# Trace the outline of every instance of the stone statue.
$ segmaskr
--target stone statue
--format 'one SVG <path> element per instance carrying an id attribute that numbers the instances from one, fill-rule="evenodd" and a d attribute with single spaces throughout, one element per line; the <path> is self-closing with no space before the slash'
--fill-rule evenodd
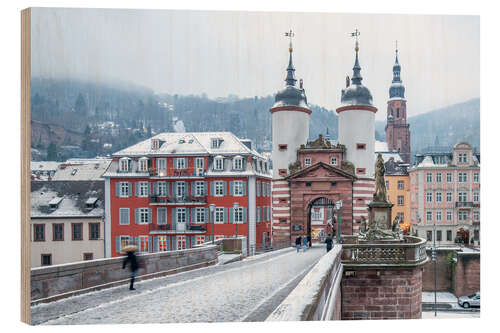
<path id="1" fill-rule="evenodd" d="M 399 232 L 400 228 L 399 222 L 400 220 L 400 216 L 398 215 L 397 214 L 393 222 L 392 227 L 392 231 L 395 232 Z"/>
<path id="2" fill-rule="evenodd" d="M 387 191 L 385 183 L 385 168 L 383 159 L 380 153 L 379 153 L 377 158 L 375 174 L 375 192 L 373 196 L 375 202 L 387 202 Z"/>
<path id="3" fill-rule="evenodd" d="M 367 226 L 365 217 L 363 216 L 362 215 L 361 219 L 359 232 L 365 234 L 367 230 Z"/>

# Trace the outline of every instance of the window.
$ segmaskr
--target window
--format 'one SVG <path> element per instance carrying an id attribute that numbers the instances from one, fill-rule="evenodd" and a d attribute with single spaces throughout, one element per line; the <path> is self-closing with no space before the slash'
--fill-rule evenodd
<path id="1" fill-rule="evenodd" d="M 196 182 L 195 183 L 195 196 L 200 197 L 205 195 L 205 183 L 202 181 L 198 181 Z"/>
<path id="2" fill-rule="evenodd" d="M 167 241 L 167 236 L 160 236 L 156 239 L 158 239 L 158 250 L 162 252 L 168 250 Z"/>
<path id="3" fill-rule="evenodd" d="M 149 236 L 139 236 L 139 245 L 138 247 L 140 252 L 148 252 L 149 250 Z"/>
<path id="4" fill-rule="evenodd" d="M 45 224 L 34 224 L 34 241 L 45 241 Z"/>
<path id="5" fill-rule="evenodd" d="M 440 173 L 436 173 L 436 183 L 441 183 L 442 181 L 442 174 Z"/>
<path id="6" fill-rule="evenodd" d="M 448 221 L 452 221 L 452 218 L 453 214 L 451 210 L 447 210 L 446 215 L 446 220 Z"/>
<path id="7" fill-rule="evenodd" d="M 224 181 L 215 181 L 215 186 L 214 184 L 215 190 L 215 196 L 222 196 L 224 195 L 224 191 L 225 183 Z"/>
<path id="8" fill-rule="evenodd" d="M 307 187 L 311 187 L 312 183 L 310 182 L 306 182 L 305 185 Z"/>
<path id="9" fill-rule="evenodd" d="M 205 236 L 201 235 L 202 236 L 196 236 L 195 240 L 196 244 L 196 245 L 200 245 L 205 243 Z"/>
<path id="10" fill-rule="evenodd" d="M 446 179 L 447 183 L 452 183 L 452 178 L 453 180 L 452 176 L 452 173 L 446 173 Z"/>
<path id="11" fill-rule="evenodd" d="M 386 180 L 385 183 L 386 189 L 389 189 L 389 181 Z"/>
<path id="12" fill-rule="evenodd" d="M 122 225 L 127 225 L 130 223 L 129 220 L 129 208 L 120 208 L 119 211 L 120 215 L 119 216 L 119 224 Z"/>
<path id="13" fill-rule="evenodd" d="M 165 182 L 157 182 L 157 195 L 160 196 L 166 196 L 167 194 L 167 183 Z"/>
<path id="14" fill-rule="evenodd" d="M 405 205 L 404 204 L 404 196 L 398 196 L 397 198 L 397 202 L 399 206 Z"/>
<path id="15" fill-rule="evenodd" d="M 122 197 L 129 197 L 130 195 L 130 189 L 129 182 L 120 182 L 119 185 L 119 196 Z"/>
<path id="16" fill-rule="evenodd" d="M 287 169 L 279 169 L 279 175 L 286 176 L 287 174 Z"/>
<path id="17" fill-rule="evenodd" d="M 452 192 L 447 192 L 446 195 L 446 202 L 452 202 Z"/>
<path id="18" fill-rule="evenodd" d="M 238 170 L 242 170 L 243 168 L 243 159 L 240 157 L 235 157 L 233 160 L 233 169 Z"/>
<path id="19" fill-rule="evenodd" d="M 177 236 L 177 250 L 187 249 L 186 248 L 186 236 L 182 235 L 181 236 Z"/>
<path id="20" fill-rule="evenodd" d="M 337 157 L 331 157 L 330 162 L 331 165 L 336 166 L 337 166 Z"/>
<path id="21" fill-rule="evenodd" d="M 400 222 L 404 222 L 404 213 L 402 212 L 398 212 L 399 220 Z"/>
<path id="22" fill-rule="evenodd" d="M 437 230 L 436 233 L 436 241 L 441 241 L 442 239 L 442 232 L 441 230 Z"/>
<path id="23" fill-rule="evenodd" d="M 224 223 L 224 208 L 220 207 L 216 207 L 215 210 L 215 223 Z"/>
<path id="24" fill-rule="evenodd" d="M 287 144 L 280 144 L 278 145 L 279 151 L 283 151 L 287 150 Z"/>
<path id="25" fill-rule="evenodd" d="M 53 234 L 53 241 L 64 241 L 64 224 L 52 224 Z"/>
<path id="26" fill-rule="evenodd" d="M 428 183 L 432 183 L 432 173 L 426 173 L 426 182 Z"/>
<path id="27" fill-rule="evenodd" d="M 365 150 L 366 148 L 366 144 L 359 143 L 356 145 L 357 149 L 358 150 Z"/>
<path id="28" fill-rule="evenodd" d="M 145 224 L 149 223 L 149 209 L 147 208 L 140 208 L 138 209 L 139 215 L 139 219 L 138 224 Z"/>
<path id="29" fill-rule="evenodd" d="M 100 223 L 89 223 L 89 240 L 99 240 L 100 238 Z"/>
<path id="30" fill-rule="evenodd" d="M 243 207 L 233 208 L 234 214 L 234 223 L 243 223 L 243 211 L 244 211 Z"/>
<path id="31" fill-rule="evenodd" d="M 436 192 L 436 201 L 437 203 L 441 203 L 442 201 L 442 193 L 440 192 Z"/>
<path id="32" fill-rule="evenodd" d="M 149 194 L 149 186 L 148 182 L 137 182 L 138 188 L 137 193 L 139 197 L 147 197 Z"/>
<path id="33" fill-rule="evenodd" d="M 234 196 L 242 196 L 244 193 L 244 189 L 245 183 L 242 181 L 234 181 L 233 184 L 233 192 Z"/>
<path id="34" fill-rule="evenodd" d="M 397 108 L 396 111 L 397 111 L 396 114 L 396 118 L 399 118 L 400 116 L 400 108 Z"/>
<path id="35" fill-rule="evenodd" d="M 184 197 L 185 193 L 185 182 L 183 181 L 179 181 L 181 182 L 176 182 L 176 196 L 179 197 Z"/>
<path id="36" fill-rule="evenodd" d="M 466 183 L 467 181 L 467 173 L 463 172 L 460 172 L 458 175 L 458 182 L 461 183 Z"/>
<path id="37" fill-rule="evenodd" d="M 186 169 L 187 165 L 186 164 L 186 158 L 175 158 L 174 161 L 175 169 Z"/>
<path id="38" fill-rule="evenodd" d="M 306 166 L 310 166 L 311 164 L 311 159 L 309 158 L 305 158 L 304 166 L 305 165 Z"/>
<path id="39" fill-rule="evenodd" d="M 44 266 L 48 266 L 52 265 L 51 256 L 51 254 L 41 254 L 41 265 Z"/>
<path id="40" fill-rule="evenodd" d="M 461 221 L 466 221 L 468 217 L 467 211 L 461 210 L 459 210 L 458 213 L 458 220 Z"/>
<path id="41" fill-rule="evenodd" d="M 467 200 L 467 192 L 459 192 L 458 195 L 459 202 L 466 202 Z"/>
<path id="42" fill-rule="evenodd" d="M 147 172 L 148 170 L 148 159 L 146 158 L 143 158 L 139 159 L 139 171 L 142 172 Z"/>
<path id="43" fill-rule="evenodd" d="M 447 241 L 451 241 L 452 239 L 452 232 L 451 230 L 447 230 L 446 233 L 446 239 Z"/>
<path id="44" fill-rule="evenodd" d="M 152 139 L 151 144 L 152 149 L 157 150 L 155 149 L 159 149 L 160 145 L 160 140 L 158 139 Z"/>
<path id="45" fill-rule="evenodd" d="M 356 171 L 357 174 L 365 174 L 366 172 L 365 168 L 357 168 Z"/>
<path id="46" fill-rule="evenodd" d="M 479 173 L 475 172 L 474 174 L 473 172 L 473 179 L 474 183 L 479 183 L 480 179 L 479 177 Z"/>
<path id="47" fill-rule="evenodd" d="M 404 188 L 404 181 L 398 181 L 397 186 L 398 186 L 398 190 L 403 190 Z"/>
<path id="48" fill-rule="evenodd" d="M 205 208 L 201 207 L 197 207 L 195 213 L 195 219 L 196 223 L 205 223 Z"/>
<path id="49" fill-rule="evenodd" d="M 428 231 L 426 232 L 427 240 L 428 241 L 432 241 L 432 231 Z"/>
<path id="50" fill-rule="evenodd" d="M 211 148 L 214 149 L 219 148 L 222 140 L 218 138 L 212 138 L 211 141 Z"/>
<path id="51" fill-rule="evenodd" d="M 475 191 L 474 193 L 473 191 L 473 201 L 476 203 L 480 202 L 479 201 L 479 192 Z"/>
<path id="52" fill-rule="evenodd" d="M 473 213 L 473 217 L 474 221 L 479 221 L 479 211 L 474 211 Z"/>
<path id="53" fill-rule="evenodd" d="M 131 237 L 129 236 L 120 236 L 120 250 L 125 247 L 131 244 Z"/>
<path id="54" fill-rule="evenodd" d="M 204 158 L 196 158 L 195 161 L 195 168 L 198 169 L 204 169 Z"/>
<path id="55" fill-rule="evenodd" d="M 224 163 L 222 162 L 224 161 L 223 158 L 215 158 L 215 170 L 223 170 Z"/>
<path id="56" fill-rule="evenodd" d="M 119 171 L 124 172 L 125 172 L 129 171 L 129 167 L 130 159 L 128 158 L 121 158 L 119 161 Z"/>
<path id="57" fill-rule="evenodd" d="M 436 221 L 438 222 L 442 221 L 442 212 L 441 210 L 437 210 L 436 213 Z"/>
<path id="58" fill-rule="evenodd" d="M 432 222 L 432 212 L 430 211 L 426 211 L 426 221 L 430 222 L 431 220 Z"/>
<path id="59" fill-rule="evenodd" d="M 186 208 L 177 208 L 176 210 L 177 216 L 176 221 L 179 223 L 186 223 L 187 219 L 186 214 Z"/>
<path id="60" fill-rule="evenodd" d="M 89 260 L 93 260 L 93 253 L 83 253 L 83 260 L 85 261 Z"/>
<path id="61" fill-rule="evenodd" d="M 467 163 L 467 153 L 459 153 L 458 156 L 458 163 Z"/>
<path id="62" fill-rule="evenodd" d="M 167 174 L 167 159 L 165 158 L 158 158 L 157 161 L 157 165 L 158 175 L 161 176 L 166 176 Z"/>
<path id="63" fill-rule="evenodd" d="M 428 203 L 432 203 L 432 192 L 426 192 L 426 202 Z"/>
<path id="64" fill-rule="evenodd" d="M 165 208 L 157 208 L 157 224 L 159 225 L 163 225 L 167 223 L 167 209 Z"/>
<path id="65" fill-rule="evenodd" d="M 81 223 L 73 223 L 71 224 L 72 228 L 72 240 L 74 241 L 79 240 L 83 240 L 83 224 Z"/>

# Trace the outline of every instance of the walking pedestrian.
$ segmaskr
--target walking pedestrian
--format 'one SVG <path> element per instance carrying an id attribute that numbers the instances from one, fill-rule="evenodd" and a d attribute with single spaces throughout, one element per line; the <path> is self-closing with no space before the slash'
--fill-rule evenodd
<path id="1" fill-rule="evenodd" d="M 136 249 L 138 248 L 135 246 L 129 246 L 123 250 L 127 252 L 127 256 L 123 262 L 123 267 L 121 268 L 125 269 L 128 263 L 130 263 L 130 285 L 129 290 L 135 290 L 134 286 L 134 282 L 136 275 L 137 269 L 138 271 L 139 266 L 137 258 L 135 254 Z"/>
<path id="2" fill-rule="evenodd" d="M 309 235 L 307 236 L 308 242 L 308 247 L 311 248 L 312 247 L 311 236 Z"/>
<path id="3" fill-rule="evenodd" d="M 307 237 L 305 234 L 302 239 L 303 248 L 303 252 L 306 252 L 308 241 Z"/>
<path id="4" fill-rule="evenodd" d="M 332 248 L 333 241 L 331 237 L 329 236 L 327 236 L 325 241 L 326 245 L 326 249 L 328 253 Z"/>
<path id="5" fill-rule="evenodd" d="M 301 246 L 302 239 L 301 236 L 298 236 L 295 241 L 297 252 L 298 254 Z"/>

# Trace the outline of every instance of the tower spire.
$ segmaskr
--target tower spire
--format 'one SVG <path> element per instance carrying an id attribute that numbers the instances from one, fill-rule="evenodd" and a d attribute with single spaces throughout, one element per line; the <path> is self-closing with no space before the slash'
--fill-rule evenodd
<path id="1" fill-rule="evenodd" d="M 355 37 L 355 48 L 354 48 L 356 53 L 355 58 L 355 63 L 353 69 L 353 75 L 351 79 L 351 83 L 354 85 L 360 85 L 362 80 L 362 77 L 360 73 L 361 69 L 360 65 L 359 64 L 358 54 L 359 48 L 358 35 L 359 37 L 360 33 L 357 28 L 356 30 L 355 28 L 355 32 L 351 33 L 351 37 Z"/>
<path id="2" fill-rule="evenodd" d="M 293 36 L 294 38 L 294 33 L 290 28 L 290 32 L 285 32 L 285 36 L 290 38 L 289 47 L 289 63 L 287 69 L 287 75 L 285 81 L 287 86 L 295 86 L 296 81 L 295 76 L 295 70 L 293 65 L 292 56 L 293 50 L 292 41 Z"/>

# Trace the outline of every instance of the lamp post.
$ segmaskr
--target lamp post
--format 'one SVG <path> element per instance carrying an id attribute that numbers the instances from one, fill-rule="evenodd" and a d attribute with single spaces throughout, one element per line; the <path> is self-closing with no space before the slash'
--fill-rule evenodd
<path id="1" fill-rule="evenodd" d="M 237 213 L 239 206 L 239 204 L 238 203 L 234 203 L 233 208 L 234 206 L 234 213 L 233 211 L 234 217 L 233 215 L 235 226 L 235 238 L 237 238 L 237 226 L 238 224 L 236 220 Z"/>
<path id="2" fill-rule="evenodd" d="M 211 216 L 212 224 L 212 244 L 214 244 L 214 224 L 215 220 L 214 218 L 215 204 L 210 204 L 209 207 L 210 212 Z"/>
<path id="3" fill-rule="evenodd" d="M 436 222 L 434 218 L 434 220 L 433 227 L 434 231 L 432 255 L 432 259 L 434 262 L 434 280 L 435 284 L 434 297 L 434 307 L 435 317 L 437 317 L 437 267 L 436 248 Z"/>
<path id="4" fill-rule="evenodd" d="M 335 207 L 337 211 L 338 220 L 337 237 L 337 243 L 340 244 L 341 242 L 341 234 L 342 230 L 341 221 L 341 216 L 342 200 L 340 200 L 335 203 Z"/>

